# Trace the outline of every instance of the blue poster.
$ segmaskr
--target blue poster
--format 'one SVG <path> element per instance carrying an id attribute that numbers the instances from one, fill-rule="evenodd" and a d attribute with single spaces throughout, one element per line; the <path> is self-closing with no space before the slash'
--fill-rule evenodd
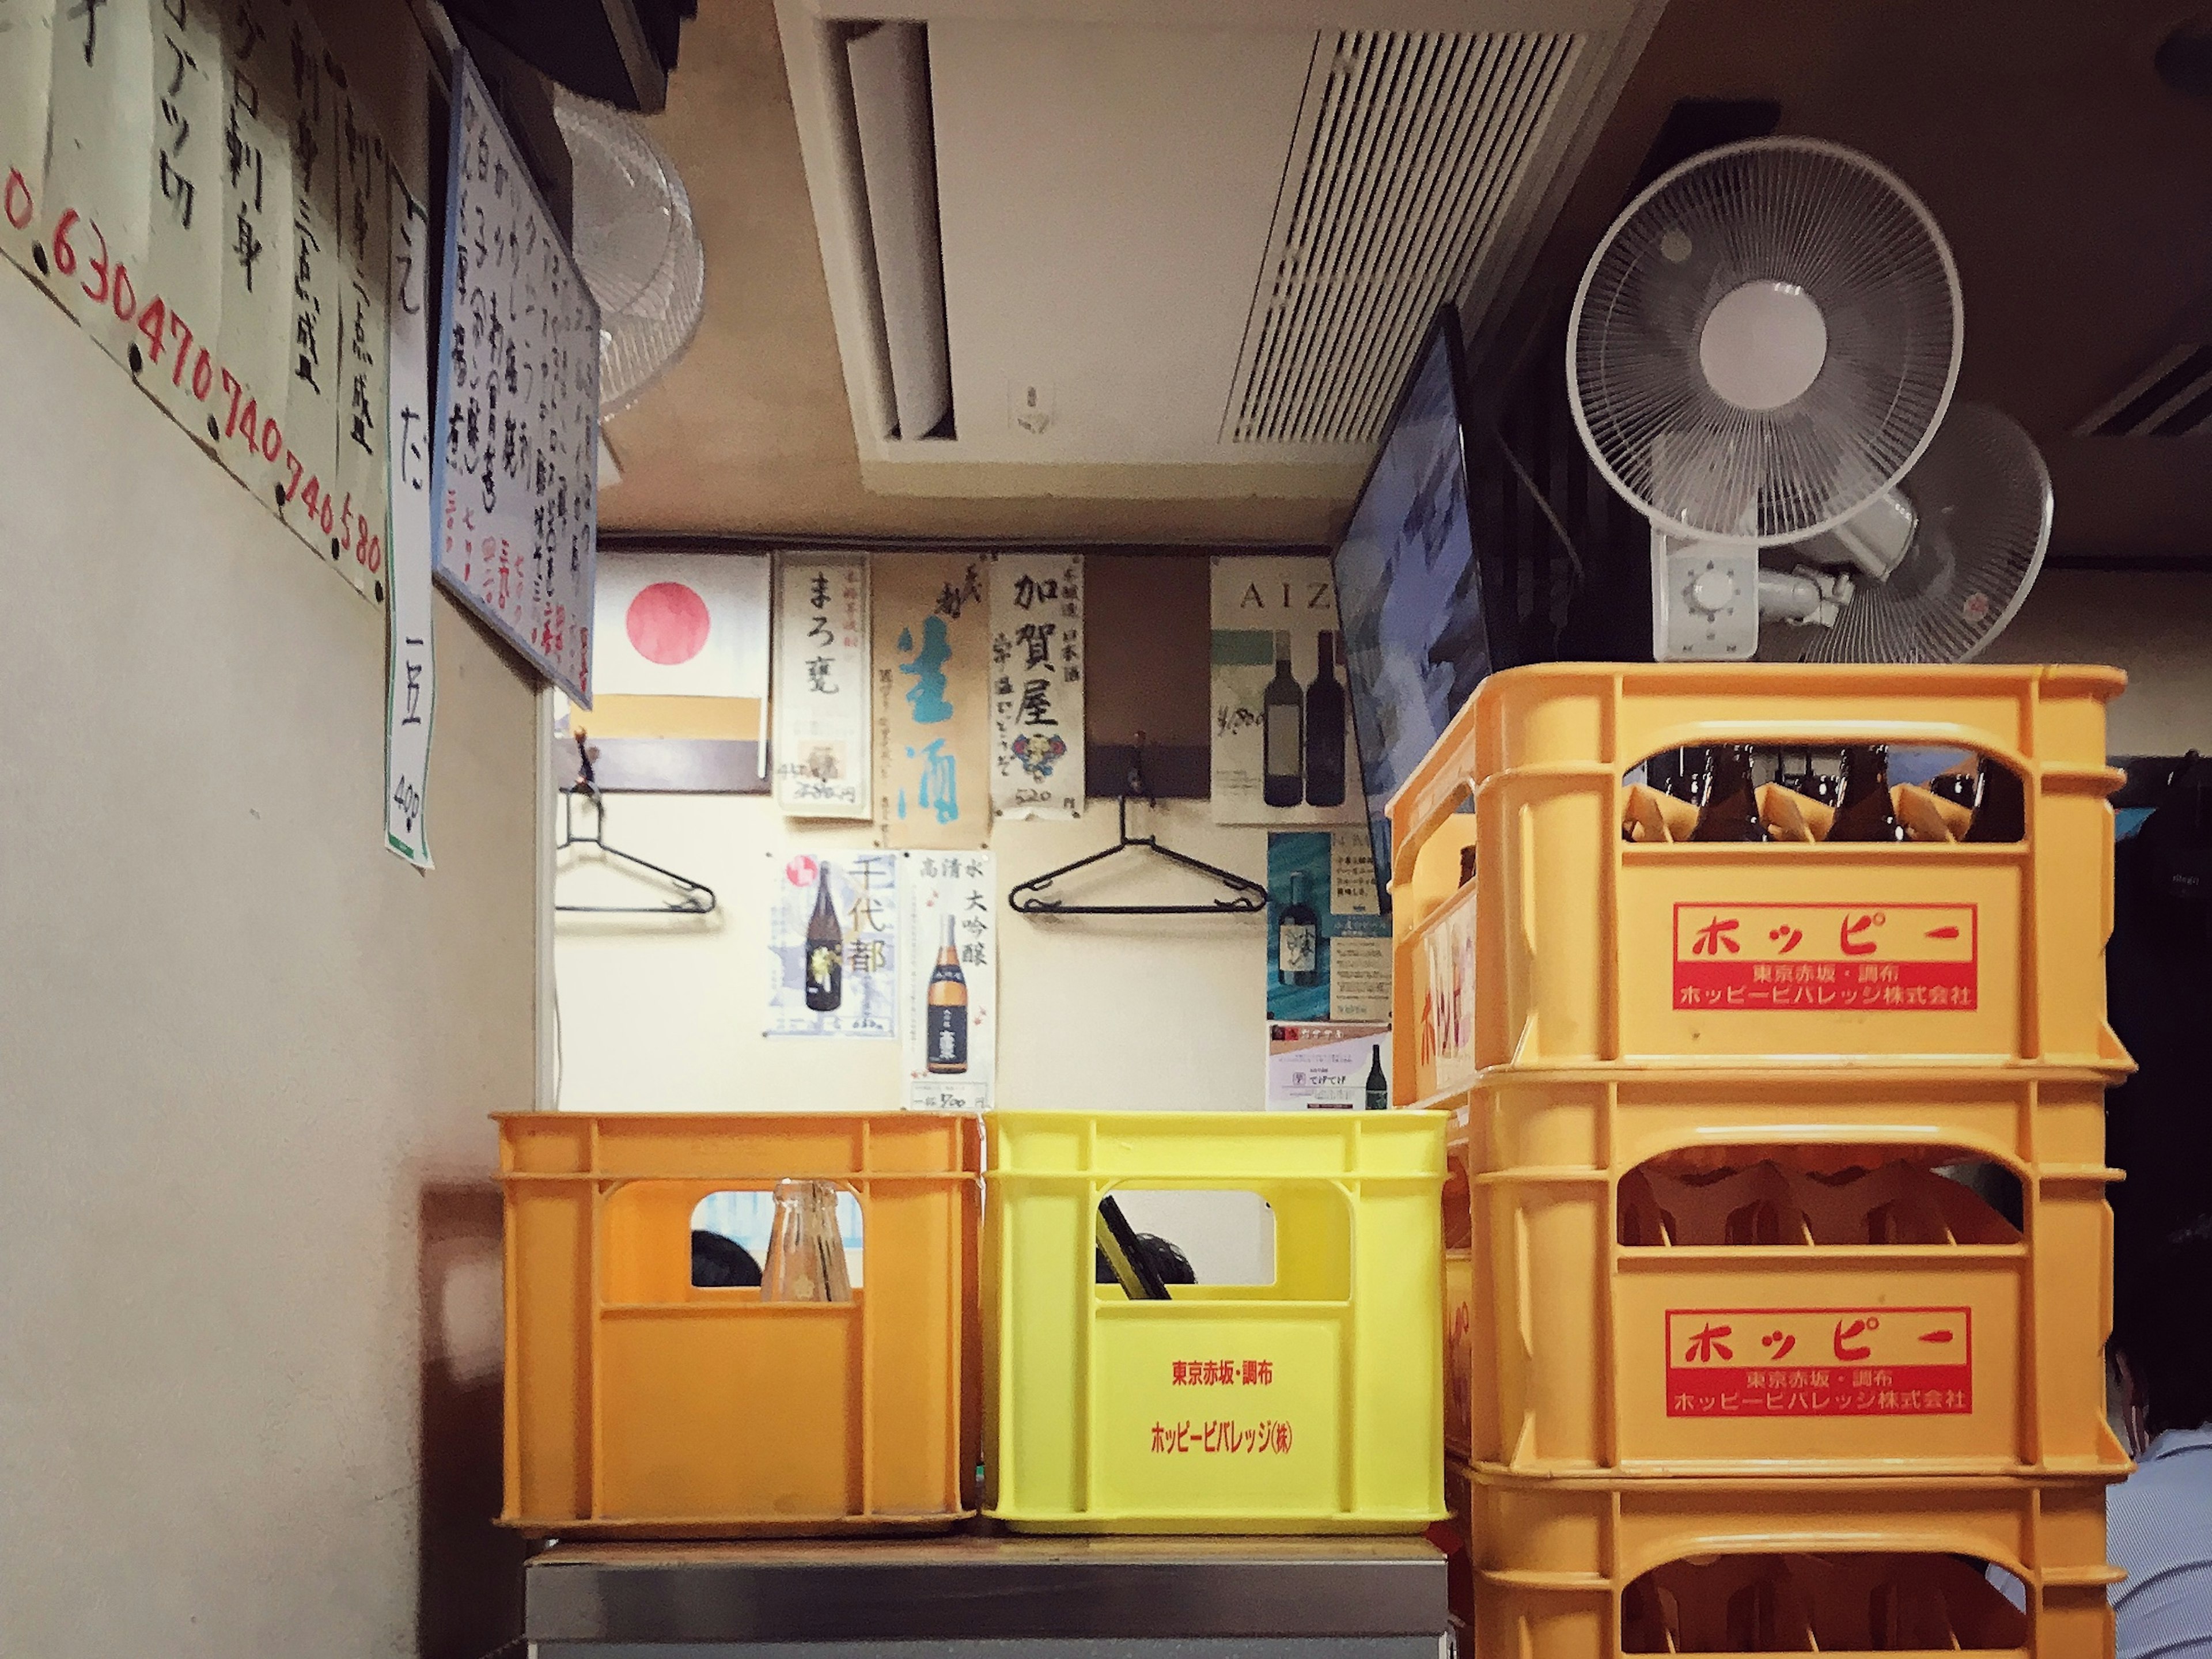
<path id="1" fill-rule="evenodd" d="M 1270 897 L 1267 944 L 1267 1012 L 1270 1020 L 1387 1022 L 1389 1017 L 1389 921 L 1378 912 L 1365 832 L 1322 830 L 1270 832 L 1267 874 Z"/>

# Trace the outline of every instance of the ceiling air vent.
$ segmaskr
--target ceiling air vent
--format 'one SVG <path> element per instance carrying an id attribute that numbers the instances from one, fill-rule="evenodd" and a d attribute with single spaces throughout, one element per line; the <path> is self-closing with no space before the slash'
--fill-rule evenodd
<path id="1" fill-rule="evenodd" d="M 2075 435 L 2095 437 L 2175 437 L 2198 434 L 2212 428 L 2212 345 L 2196 343 L 2174 346 L 2125 389 L 2075 428 Z"/>
<path id="2" fill-rule="evenodd" d="M 1222 435 L 1239 444 L 1367 444 L 1378 436 L 1419 335 L 1440 303 L 1461 295 L 1516 240 L 1506 216 L 1527 195 L 1518 186 L 1558 103 L 1582 38 L 1563 33 L 1358 31 L 1322 37 L 1301 112 L 1303 163 L 1285 176 Z"/>

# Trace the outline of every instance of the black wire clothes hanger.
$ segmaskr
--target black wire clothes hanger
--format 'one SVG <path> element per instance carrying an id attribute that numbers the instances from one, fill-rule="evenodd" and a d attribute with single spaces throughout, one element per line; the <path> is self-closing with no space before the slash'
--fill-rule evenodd
<path id="1" fill-rule="evenodd" d="M 714 912 L 718 901 L 712 888 L 608 843 L 605 838 L 605 799 L 596 783 L 593 766 L 583 730 L 574 732 L 580 764 L 579 781 L 562 791 L 562 823 L 555 850 L 556 854 L 574 847 L 594 848 L 605 859 L 647 872 L 674 885 L 678 896 L 661 905 L 581 904 L 556 902 L 556 912 L 600 914 L 702 915 Z M 587 835 L 576 832 L 572 821 L 575 799 L 580 794 L 588 797 L 594 809 L 592 829 Z"/>
<path id="2" fill-rule="evenodd" d="M 1127 823 L 1131 798 L 1139 798 L 1152 808 L 1158 805 L 1146 782 L 1143 771 L 1144 734 L 1139 732 L 1127 781 L 1117 803 L 1119 830 L 1115 844 L 1016 885 L 1007 895 L 1011 909 L 1024 915 L 1235 915 L 1264 914 L 1270 900 L 1267 888 L 1248 878 L 1166 847 L 1153 836 L 1131 836 Z M 1178 866 L 1217 880 L 1228 890 L 1228 896 L 1206 903 L 1146 903 L 1107 904 L 1071 902 L 1051 896 L 1049 890 L 1058 879 L 1114 858 L 1131 849 L 1147 850 Z"/>

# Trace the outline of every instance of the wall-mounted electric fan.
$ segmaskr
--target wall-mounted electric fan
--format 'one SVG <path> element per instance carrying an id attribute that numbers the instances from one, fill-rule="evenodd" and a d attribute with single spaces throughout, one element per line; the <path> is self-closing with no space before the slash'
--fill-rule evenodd
<path id="1" fill-rule="evenodd" d="M 1651 525 L 1654 655 L 1661 659 L 1750 659 L 1753 654 L 1825 660 L 1955 660 L 1980 649 L 2011 617 L 2039 563 L 2050 523 L 2049 480 L 2024 433 L 1993 410 L 1949 408 L 1960 356 L 1963 316 L 1955 263 L 1930 215 L 1899 180 L 1865 156 L 1826 141 L 1784 137 L 1724 146 L 1693 158 L 1656 180 L 1615 221 L 1585 271 L 1569 323 L 1566 362 L 1571 410 L 1595 465 Z"/>
<path id="2" fill-rule="evenodd" d="M 635 118 L 611 107 L 556 88 L 554 111 L 574 163 L 574 257 L 602 312 L 601 409 L 605 415 L 623 410 L 684 351 L 697 331 L 703 313 L 704 255 L 687 191 L 672 161 Z"/>

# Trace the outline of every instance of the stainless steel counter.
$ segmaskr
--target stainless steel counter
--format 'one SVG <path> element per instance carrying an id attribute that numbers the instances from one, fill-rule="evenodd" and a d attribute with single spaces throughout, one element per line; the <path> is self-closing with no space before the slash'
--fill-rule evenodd
<path id="1" fill-rule="evenodd" d="M 1421 1539 L 1207 1539 L 952 1537 L 908 1540 L 554 1545 L 526 1567 L 526 1632 L 542 1659 L 965 1659 L 1035 1655 L 1060 1659 L 1433 1659 L 1447 1625 L 1444 1558 Z"/>

